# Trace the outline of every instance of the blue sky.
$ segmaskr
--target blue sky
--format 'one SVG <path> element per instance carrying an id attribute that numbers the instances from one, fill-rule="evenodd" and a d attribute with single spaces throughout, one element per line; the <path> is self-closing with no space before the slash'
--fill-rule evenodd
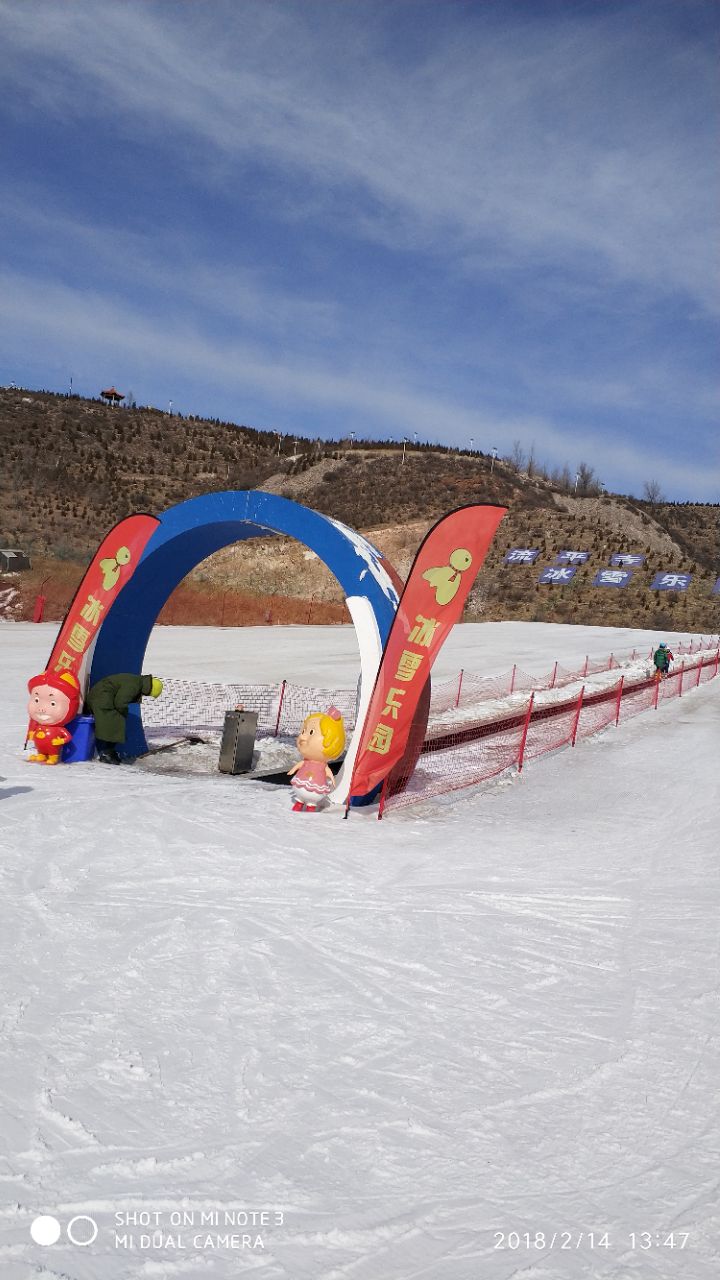
<path id="1" fill-rule="evenodd" d="M 110 383 L 148 403 L 292 433 L 424 439 L 509 453 L 515 439 L 550 466 L 588 462 L 609 488 L 641 494 L 644 480 L 656 479 L 670 498 L 720 501 L 718 342 L 718 36 L 720 8 L 713 0 L 516 0 L 295 0 L 165 0 L 161 4 L 84 0 L 0 0 L 0 161 L 0 382 L 55 389 L 95 394 Z"/>

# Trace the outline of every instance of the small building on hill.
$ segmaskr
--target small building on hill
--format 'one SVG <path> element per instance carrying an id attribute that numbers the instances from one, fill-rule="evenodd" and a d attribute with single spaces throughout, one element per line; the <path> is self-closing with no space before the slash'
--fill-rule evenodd
<path id="1" fill-rule="evenodd" d="M 115 406 L 121 402 L 125 397 L 124 393 L 120 393 L 113 386 L 100 392 L 101 398 Z"/>
<path id="2" fill-rule="evenodd" d="M 31 569 L 31 563 L 27 554 L 18 549 L 0 548 L 0 572 L 7 573 L 13 573 Z"/>

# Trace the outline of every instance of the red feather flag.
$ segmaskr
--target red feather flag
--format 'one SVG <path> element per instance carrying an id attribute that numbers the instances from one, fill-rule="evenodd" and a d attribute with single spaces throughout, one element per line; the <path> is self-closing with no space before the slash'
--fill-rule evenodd
<path id="1" fill-rule="evenodd" d="M 135 570 L 148 541 L 160 523 L 157 517 L 142 513 L 129 516 L 114 526 L 102 541 L 75 594 L 56 638 L 46 669 L 55 672 L 69 671 L 77 677 L 85 654 L 114 601 Z"/>
<path id="2" fill-rule="evenodd" d="M 461 618 L 467 597 L 507 508 L 493 505 L 469 505 L 446 515 L 429 531 L 419 549 L 403 591 L 384 651 L 366 718 L 351 783 L 349 798 L 366 796 L 384 780 L 405 754 L 413 718 L 432 666 L 453 625 Z"/>

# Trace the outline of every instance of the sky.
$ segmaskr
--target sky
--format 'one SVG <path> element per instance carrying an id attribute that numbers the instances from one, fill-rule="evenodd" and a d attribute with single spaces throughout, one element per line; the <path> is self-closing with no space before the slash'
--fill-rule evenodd
<path id="1" fill-rule="evenodd" d="M 669 499 L 720 501 L 718 341 L 718 44 L 720 8 L 713 0 L 299 0 L 144 2 L 0 0 L 0 383 L 94 395 L 111 383 L 141 403 L 309 437 L 420 440 L 509 454 L 515 441 L 549 467 L 589 463 L 608 489 L 639 494 L 651 478 Z"/>

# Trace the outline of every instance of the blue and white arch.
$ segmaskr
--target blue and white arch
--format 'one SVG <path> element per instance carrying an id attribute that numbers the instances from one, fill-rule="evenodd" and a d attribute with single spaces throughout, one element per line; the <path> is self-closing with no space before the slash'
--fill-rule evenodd
<path id="1" fill-rule="evenodd" d="M 106 675 L 122 671 L 142 671 L 147 644 L 158 614 L 174 590 L 192 569 L 213 553 L 238 541 L 271 533 L 283 534 L 295 538 L 320 558 L 341 585 L 356 630 L 361 666 L 361 695 L 356 728 L 331 800 L 344 804 L 361 732 L 383 650 L 398 604 L 397 578 L 378 550 L 362 536 L 339 522 L 285 498 L 261 491 L 229 491 L 196 497 L 169 509 L 160 516 L 160 525 L 148 543 L 135 572 L 114 603 L 98 635 L 89 676 L 91 684 Z M 140 707 L 134 706 L 128 719 L 125 753 L 135 755 L 147 749 Z"/>

